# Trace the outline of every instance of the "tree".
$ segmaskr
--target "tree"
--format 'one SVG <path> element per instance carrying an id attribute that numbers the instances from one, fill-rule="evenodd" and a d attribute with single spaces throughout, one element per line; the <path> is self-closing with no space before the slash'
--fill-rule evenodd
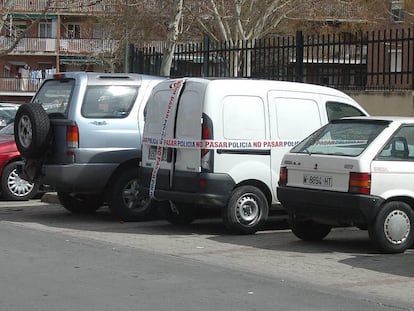
<path id="1" fill-rule="evenodd" d="M 182 17 L 183 7 L 183 0 L 174 0 L 173 7 L 176 11 L 171 22 L 169 23 L 168 27 L 167 38 L 167 42 L 166 47 L 164 51 L 161 65 L 160 74 L 162 76 L 169 76 L 170 74 L 171 66 L 175 50 L 176 44 L 180 30 L 179 29 L 179 25 L 181 21 Z"/>

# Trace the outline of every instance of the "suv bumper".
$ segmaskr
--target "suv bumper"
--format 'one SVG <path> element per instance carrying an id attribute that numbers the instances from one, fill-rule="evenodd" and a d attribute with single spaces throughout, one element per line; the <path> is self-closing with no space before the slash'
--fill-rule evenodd
<path id="1" fill-rule="evenodd" d="M 47 184 L 52 185 L 57 191 L 66 192 L 91 193 L 99 193 L 104 191 L 107 182 L 112 174 L 118 166 L 116 163 L 100 163 L 98 164 L 89 163 L 85 164 L 52 165 L 44 165 L 42 168 L 42 181 Z"/>
<path id="2" fill-rule="evenodd" d="M 278 186 L 277 191 L 278 199 L 289 213 L 293 214 L 297 217 L 312 219 L 319 222 L 340 226 L 350 226 L 367 224 L 374 220 L 384 199 L 376 196 L 368 195 L 354 194 L 339 192 L 299 188 L 283 186 Z"/>
<path id="3" fill-rule="evenodd" d="M 174 172 L 173 183 L 173 188 L 170 187 L 170 171 L 161 169 L 157 173 L 156 185 L 154 193 L 155 200 L 169 200 L 178 202 L 200 204 L 200 205 L 225 206 L 235 185 L 234 181 L 228 174 L 206 173 L 184 172 Z M 149 187 L 153 169 L 151 168 L 140 168 L 139 175 L 140 186 L 145 193 L 149 193 Z"/>

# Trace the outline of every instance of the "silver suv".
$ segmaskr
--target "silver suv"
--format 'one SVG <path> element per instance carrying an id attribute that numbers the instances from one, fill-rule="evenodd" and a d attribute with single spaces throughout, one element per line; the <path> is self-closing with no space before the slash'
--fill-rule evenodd
<path id="1" fill-rule="evenodd" d="M 143 128 L 143 113 L 146 101 L 153 87 L 164 78 L 133 74 L 120 74 L 81 72 L 56 73 L 51 79 L 45 80 L 33 98 L 31 103 L 21 105 L 15 117 L 15 134 L 16 144 L 24 159 L 21 175 L 27 180 L 34 181 L 41 177 L 43 182 L 53 186 L 62 205 L 68 210 L 74 213 L 92 212 L 107 203 L 112 213 L 121 219 L 127 221 L 140 219 L 152 211 L 148 199 L 140 193 L 138 183 L 138 168 L 141 157 L 141 135 Z"/>

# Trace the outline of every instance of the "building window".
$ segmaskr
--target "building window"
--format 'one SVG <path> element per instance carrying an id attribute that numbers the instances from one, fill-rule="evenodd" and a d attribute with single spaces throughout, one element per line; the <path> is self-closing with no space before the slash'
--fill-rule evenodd
<path id="1" fill-rule="evenodd" d="M 80 39 L 81 37 L 81 29 L 80 24 L 66 24 L 66 37 L 69 39 Z"/>
<path id="2" fill-rule="evenodd" d="M 52 38 L 52 23 L 50 22 L 40 22 L 39 25 L 39 37 L 42 38 Z"/>
<path id="3" fill-rule="evenodd" d="M 404 0 L 392 0 L 391 3 L 391 18 L 394 23 L 402 23 L 404 20 Z"/>

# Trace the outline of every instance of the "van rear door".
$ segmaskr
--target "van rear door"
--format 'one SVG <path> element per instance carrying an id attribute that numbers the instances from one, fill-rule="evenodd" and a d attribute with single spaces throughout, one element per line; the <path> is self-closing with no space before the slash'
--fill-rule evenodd
<path id="1" fill-rule="evenodd" d="M 153 167 L 155 174 L 157 188 L 169 189 L 173 188 L 174 171 L 195 172 L 200 172 L 201 156 L 201 150 L 191 143 L 201 140 L 201 127 L 202 95 L 198 90 L 196 84 L 182 80 L 172 80 L 160 83 L 155 89 L 147 105 L 145 115 L 144 136 L 142 154 L 144 167 Z M 158 141 L 163 140 L 162 156 L 161 161 L 157 162 L 157 145 L 154 141 Z"/>

